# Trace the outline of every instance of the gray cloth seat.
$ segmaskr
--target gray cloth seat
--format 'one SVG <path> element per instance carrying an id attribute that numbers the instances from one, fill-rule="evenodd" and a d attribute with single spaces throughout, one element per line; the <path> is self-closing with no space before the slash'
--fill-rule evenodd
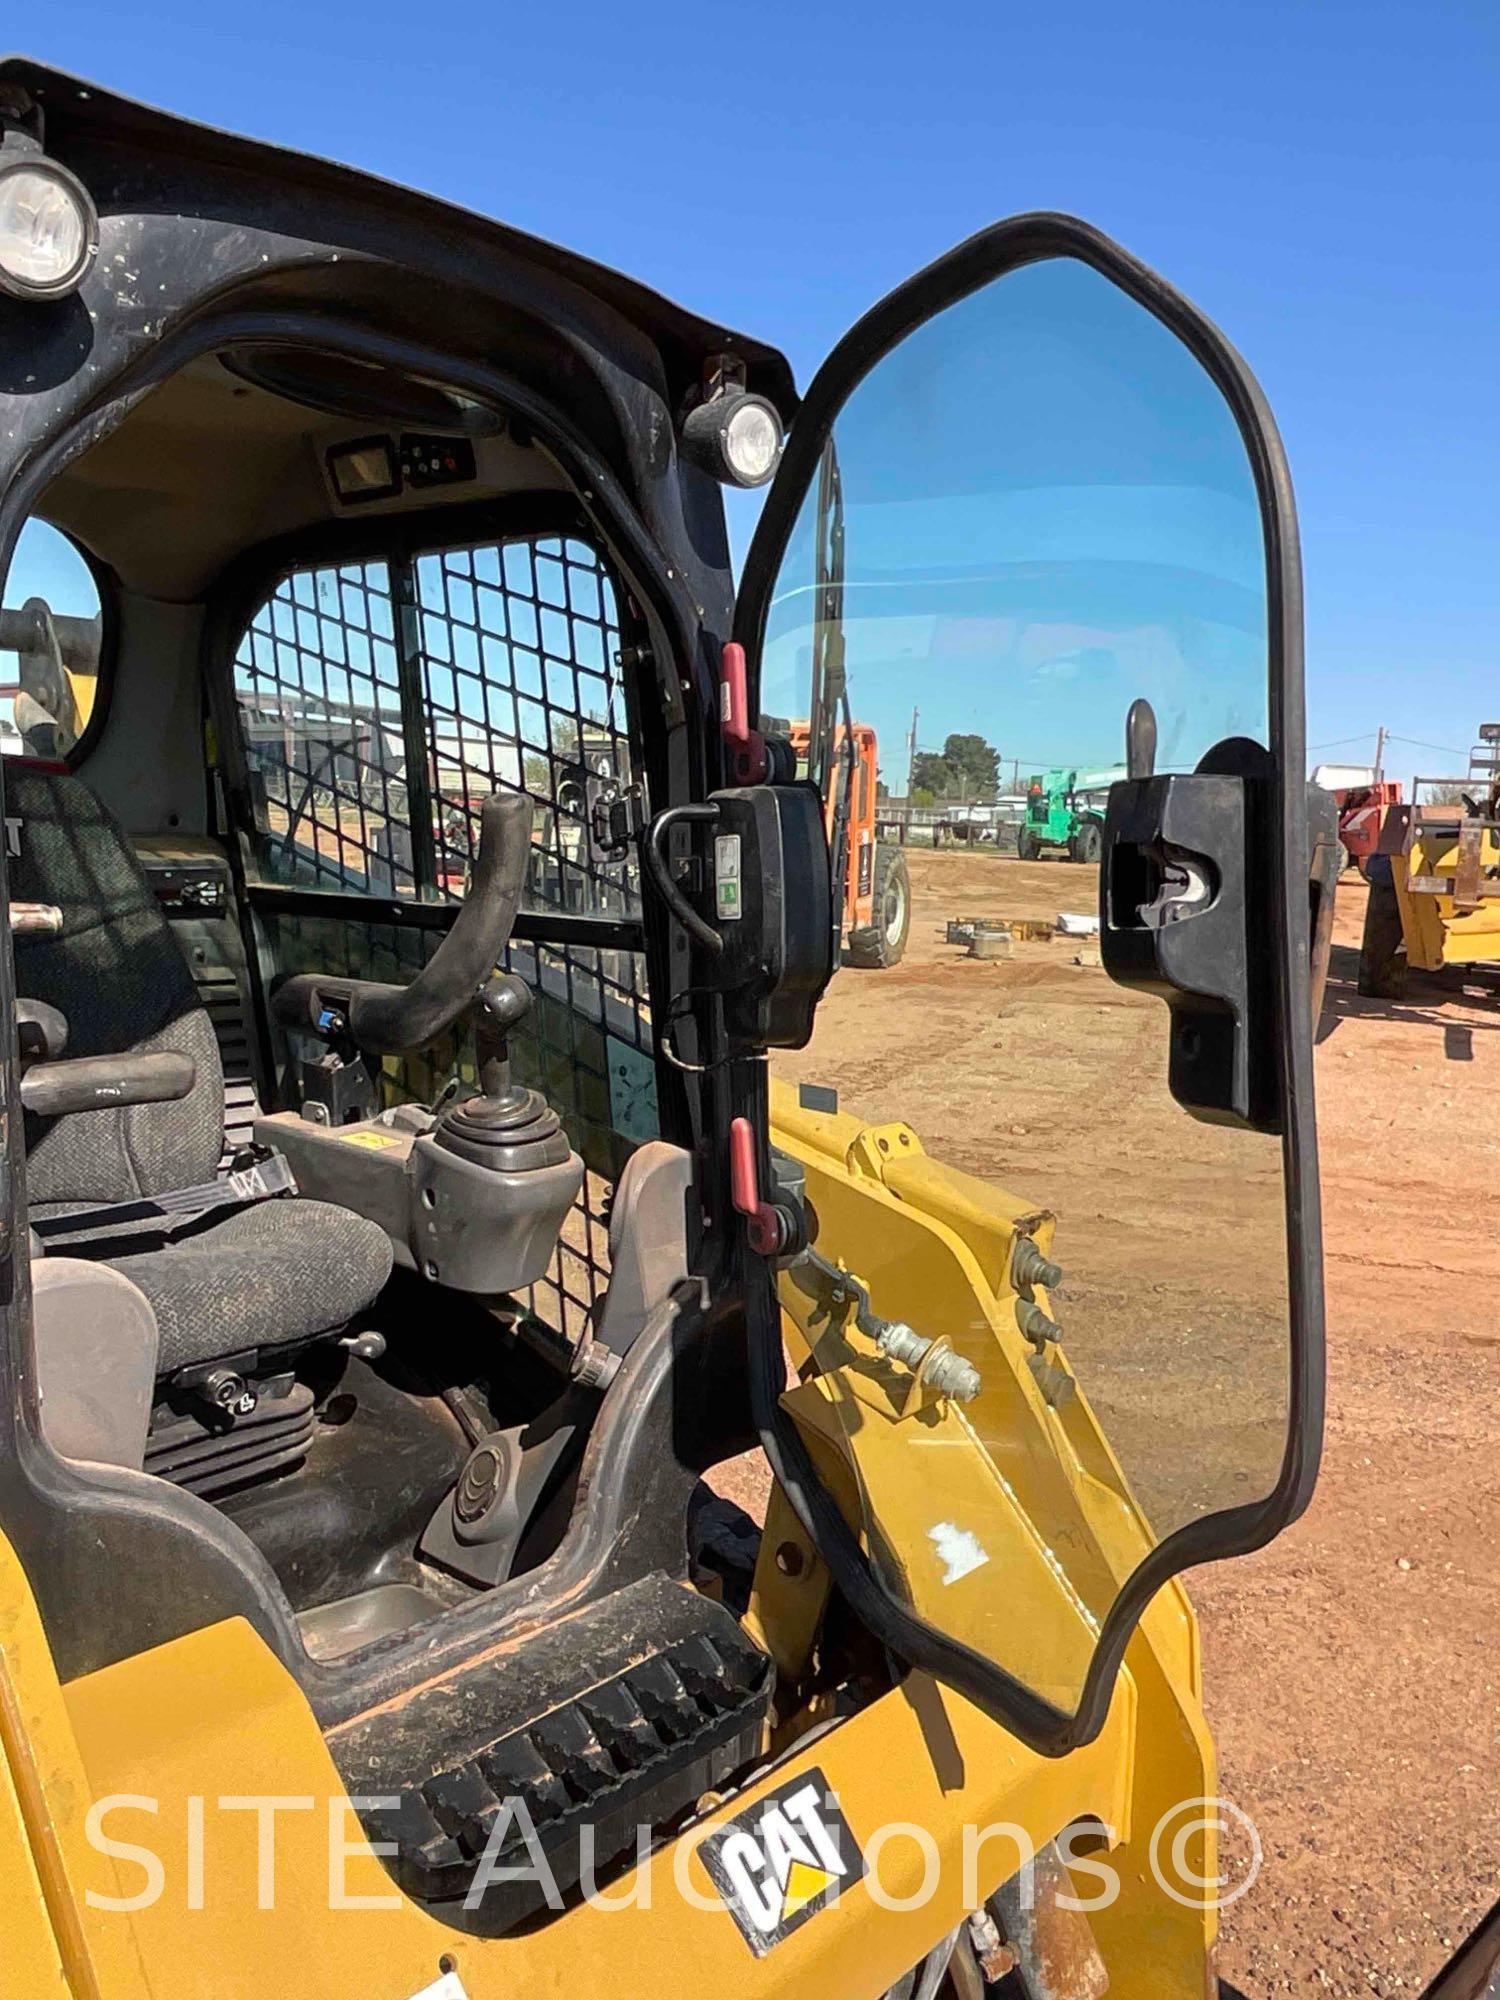
<path id="1" fill-rule="evenodd" d="M 159 1368 L 164 1374 L 203 1361 L 271 1344 L 265 1329 L 274 1327 L 276 1343 L 303 1340 L 347 1323 L 369 1304 L 391 1271 L 392 1252 L 384 1232 L 353 1212 L 312 1200 L 283 1197 L 248 1207 L 179 1243 L 141 1254 L 107 1260 L 145 1293 L 155 1313 L 159 1332 Z"/>
<path id="2" fill-rule="evenodd" d="M 40 1217 L 197 1186 L 214 1178 L 223 1150 L 224 1088 L 216 1040 L 185 960 L 122 829 L 85 785 L 66 773 L 7 763 L 4 807 L 19 849 L 8 869 L 12 899 L 54 904 L 62 911 L 62 933 L 15 938 L 16 992 L 59 1008 L 69 1023 L 68 1057 L 171 1049 L 193 1057 L 195 1087 L 179 1102 L 83 1112 L 55 1119 L 25 1117 L 27 1187 L 32 1214 Z M 161 1248 L 103 1258 L 144 1290 L 159 1318 L 161 1373 L 253 1349 L 271 1348 L 337 1331 L 373 1301 L 391 1272 L 392 1250 L 383 1229 L 350 1211 L 298 1198 L 278 1198 L 235 1212 Z"/>

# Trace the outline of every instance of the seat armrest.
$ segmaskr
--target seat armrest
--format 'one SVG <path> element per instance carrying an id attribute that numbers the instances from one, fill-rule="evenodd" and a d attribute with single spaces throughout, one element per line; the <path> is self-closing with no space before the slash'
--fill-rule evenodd
<path id="1" fill-rule="evenodd" d="M 167 1051 L 155 1053 L 121 1053 L 31 1064 L 19 1079 L 23 1109 L 41 1116 L 50 1117 L 133 1105 L 177 1101 L 187 1096 L 196 1082 L 196 1064 L 188 1055 Z"/>
<path id="2" fill-rule="evenodd" d="M 24 1065 L 39 1060 L 57 1061 L 65 1055 L 69 1034 L 67 1018 L 55 1006 L 24 996 L 18 996 L 14 1003 L 19 1052 Z"/>

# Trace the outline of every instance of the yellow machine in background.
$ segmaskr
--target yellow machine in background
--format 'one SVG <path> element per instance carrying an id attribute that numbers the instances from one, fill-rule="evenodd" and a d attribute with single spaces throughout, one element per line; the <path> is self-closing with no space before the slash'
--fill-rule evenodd
<path id="1" fill-rule="evenodd" d="M 1392 880 L 1402 920 L 1408 963 L 1426 971 L 1500 960 L 1500 840 L 1494 820 L 1452 816 L 1433 808 L 1411 824 L 1406 850 L 1391 857 Z"/>
<path id="2" fill-rule="evenodd" d="M 1482 723 L 1466 777 L 1448 780 L 1418 777 L 1412 781 L 1412 800 L 1387 807 L 1376 851 L 1369 864 L 1370 893 L 1360 959 L 1360 989 L 1370 996 L 1399 997 L 1407 968 L 1433 973 L 1461 967 L 1500 963 L 1500 724 Z"/>

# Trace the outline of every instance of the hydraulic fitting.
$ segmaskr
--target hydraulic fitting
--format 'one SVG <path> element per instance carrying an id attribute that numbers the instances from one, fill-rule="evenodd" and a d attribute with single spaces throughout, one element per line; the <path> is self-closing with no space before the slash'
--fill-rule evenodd
<path id="1" fill-rule="evenodd" d="M 1016 1318 L 1021 1331 L 1041 1352 L 1047 1344 L 1061 1339 L 1061 1328 L 1032 1300 L 1018 1300 L 1016 1304 Z"/>
<path id="2" fill-rule="evenodd" d="M 1050 1290 L 1061 1282 L 1063 1274 L 1060 1266 L 1048 1259 L 1031 1237 L 1023 1235 L 1016 1238 L 1012 1257 L 1011 1274 L 1013 1283 L 1019 1291 L 1038 1284 Z"/>
<path id="3" fill-rule="evenodd" d="M 910 1368 L 936 1393 L 963 1402 L 972 1401 L 982 1385 L 979 1373 L 968 1361 L 946 1346 L 933 1355 L 935 1342 L 920 1335 L 907 1324 L 899 1322 L 879 1322 L 874 1336 L 877 1345 L 889 1358 Z"/>

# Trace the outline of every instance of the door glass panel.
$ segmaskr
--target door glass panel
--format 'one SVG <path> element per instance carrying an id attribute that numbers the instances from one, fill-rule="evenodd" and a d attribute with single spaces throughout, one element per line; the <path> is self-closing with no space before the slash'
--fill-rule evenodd
<path id="1" fill-rule="evenodd" d="M 820 1257 L 855 1274 L 869 1294 L 867 1325 L 811 1283 L 783 1279 L 782 1298 L 821 1368 L 826 1420 L 860 1496 L 866 1544 L 894 1594 L 1067 1710 L 1076 1705 L 1098 1630 L 1125 1579 L 1156 1540 L 1202 1515 L 1269 1495 L 1283 1460 L 1290 1397 L 1280 1142 L 1192 1120 L 1167 1093 L 1167 1013 L 1156 999 L 1116 987 L 1098 964 L 1099 830 L 1110 784 L 1123 775 L 1126 710 L 1145 696 L 1158 717 L 1158 771 L 1189 771 L 1225 737 L 1268 738 L 1266 560 L 1257 495 L 1241 436 L 1216 386 L 1171 332 L 1086 264 L 1059 258 L 1013 271 L 927 321 L 875 365 L 844 403 L 772 593 L 761 666 L 763 726 L 812 733 L 807 766 L 842 782 L 846 725 L 873 727 L 879 775 L 875 879 L 906 884 L 909 900 L 876 896 L 907 934 L 885 954 L 850 939 L 808 1049 L 774 1059 L 784 1083 L 833 1086 L 841 1112 L 883 1129 L 872 1151 L 894 1201 L 810 1165 Z M 979 1372 L 978 1395 L 933 1406 L 870 1334 L 892 1321 L 951 1346 Z M 1019 1285 L 1000 1249 L 1015 1218 L 1062 1275 Z M 923 1149 L 963 1178 L 921 1182 Z M 1048 1581 L 1060 1563 L 1073 1592 L 1066 1606 Z M 941 1232 L 920 1220 L 946 1202 Z"/>

